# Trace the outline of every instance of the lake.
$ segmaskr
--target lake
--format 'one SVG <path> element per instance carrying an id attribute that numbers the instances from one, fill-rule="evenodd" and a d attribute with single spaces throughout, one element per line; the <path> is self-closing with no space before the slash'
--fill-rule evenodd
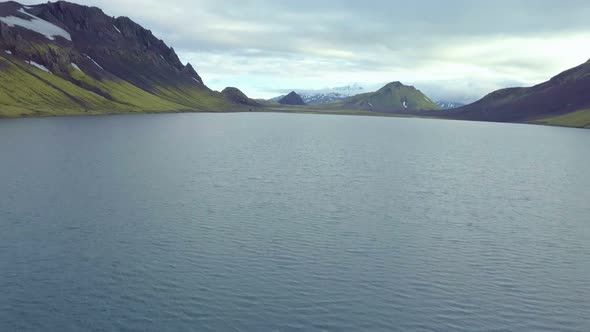
<path id="1" fill-rule="evenodd" d="M 0 120 L 0 331 L 559 331 L 590 331 L 590 130 L 524 125 L 397 118 L 257 113 L 243 114 L 179 114 Z"/>

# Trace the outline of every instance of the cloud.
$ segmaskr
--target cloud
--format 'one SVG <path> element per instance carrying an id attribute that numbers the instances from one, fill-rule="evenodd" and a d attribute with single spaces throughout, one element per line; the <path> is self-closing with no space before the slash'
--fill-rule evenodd
<path id="1" fill-rule="evenodd" d="M 590 12 L 590 2 L 583 0 L 560 2 L 544 0 L 501 0 L 490 2 L 459 0 L 438 1 L 352 0 L 226 0 L 222 2 L 202 0 L 80 0 L 78 3 L 99 6 L 109 15 L 126 15 L 149 29 L 176 49 L 183 60 L 192 62 L 209 86 L 220 90 L 227 85 L 237 85 L 250 95 L 269 98 L 278 89 L 303 88 L 321 88 L 355 82 L 371 84 L 398 80 L 414 84 L 435 98 L 474 100 L 495 89 L 511 84 L 534 84 L 590 58 L 590 26 L 586 23 Z"/>

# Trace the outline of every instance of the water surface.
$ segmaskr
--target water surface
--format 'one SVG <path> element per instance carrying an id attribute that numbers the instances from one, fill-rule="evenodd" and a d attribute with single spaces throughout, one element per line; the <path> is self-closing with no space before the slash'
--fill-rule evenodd
<path id="1" fill-rule="evenodd" d="M 100 117 L 0 120 L 0 331 L 515 331 L 590 331 L 590 131 L 537 126 L 430 120 L 341 116 L 270 114 L 173 114 Z"/>

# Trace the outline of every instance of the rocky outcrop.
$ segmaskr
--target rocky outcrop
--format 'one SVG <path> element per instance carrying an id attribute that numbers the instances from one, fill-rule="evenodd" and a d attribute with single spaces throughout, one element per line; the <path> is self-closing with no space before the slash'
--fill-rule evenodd
<path id="1" fill-rule="evenodd" d="M 278 102 L 279 104 L 288 105 L 305 105 L 305 103 L 301 97 L 302 96 L 298 95 L 294 90 L 287 95 L 279 100 Z"/>
<path id="2" fill-rule="evenodd" d="M 237 104 L 245 105 L 255 107 L 257 107 L 261 105 L 256 101 L 247 97 L 242 91 L 237 88 L 233 87 L 227 87 L 221 92 L 222 94 L 226 99 L 231 101 Z"/>

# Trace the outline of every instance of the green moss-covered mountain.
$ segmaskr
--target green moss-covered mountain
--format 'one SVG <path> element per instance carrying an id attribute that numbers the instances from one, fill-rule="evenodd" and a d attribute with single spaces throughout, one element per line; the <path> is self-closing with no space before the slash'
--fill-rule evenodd
<path id="1" fill-rule="evenodd" d="M 126 17 L 113 18 L 103 13 L 100 9 L 61 1 L 31 6 L 24 6 L 15 2 L 0 2 L 0 116 L 56 115 L 135 112 L 200 111 L 242 110 L 256 105 L 245 105 L 208 88 L 191 64 L 182 64 L 174 50 L 147 30 Z"/>
<path id="2" fill-rule="evenodd" d="M 241 105 L 256 107 L 262 106 L 259 102 L 247 97 L 247 95 L 237 88 L 233 87 L 226 87 L 221 93 L 226 99 L 234 103 Z"/>
<path id="3" fill-rule="evenodd" d="M 588 110 L 584 110 L 573 112 L 558 116 L 542 118 L 534 121 L 534 123 L 550 125 L 559 126 L 573 127 L 586 128 L 590 128 L 590 109 L 586 109 Z"/>
<path id="4" fill-rule="evenodd" d="M 425 110 L 438 110 L 441 108 L 421 92 L 412 86 L 407 86 L 399 82 L 391 82 L 375 92 L 362 94 L 348 98 L 342 103 L 344 108 L 350 108 L 380 112 L 401 112 Z"/>

